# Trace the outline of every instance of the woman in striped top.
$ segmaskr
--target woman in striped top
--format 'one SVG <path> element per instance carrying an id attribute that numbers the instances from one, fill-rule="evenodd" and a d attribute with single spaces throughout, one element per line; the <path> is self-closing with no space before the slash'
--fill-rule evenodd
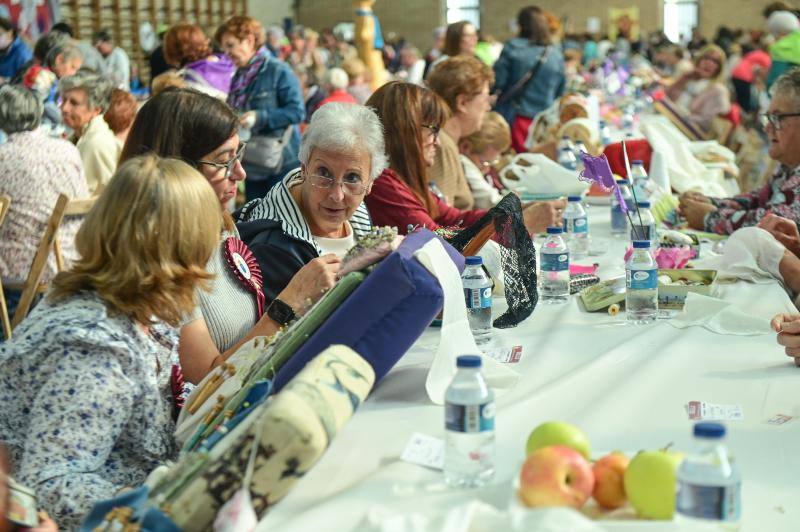
<path id="1" fill-rule="evenodd" d="M 256 256 L 262 271 L 267 272 L 270 281 L 265 287 L 267 300 L 275 299 L 305 264 L 321 263 L 332 279 L 338 271 L 340 260 L 355 243 L 356 236 L 369 232 L 372 224 L 364 199 L 387 164 L 382 126 L 374 110 L 355 104 L 329 103 L 315 112 L 303 137 L 299 154 L 301 167 L 289 173 L 262 199 L 247 203 L 238 216 L 238 228 L 242 237 Z M 320 294 L 305 303 L 314 302 Z"/>

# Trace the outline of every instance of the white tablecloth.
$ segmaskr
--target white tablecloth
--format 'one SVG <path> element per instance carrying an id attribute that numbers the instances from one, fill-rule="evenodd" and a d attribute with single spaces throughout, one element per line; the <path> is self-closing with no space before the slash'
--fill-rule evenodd
<path id="1" fill-rule="evenodd" d="M 358 530 L 370 508 L 380 504 L 391 511 L 439 513 L 474 498 L 505 510 L 512 495 L 511 483 L 524 459 L 524 445 L 530 430 L 545 420 L 561 420 L 576 424 L 586 432 L 595 451 L 657 449 L 671 442 L 680 450 L 690 450 L 692 425 L 683 406 L 691 400 L 742 405 L 744 420 L 728 422 L 728 443 L 743 477 L 743 530 L 772 531 L 800 529 L 800 419 L 778 427 L 765 422 L 777 413 L 800 416 L 800 372 L 776 343 L 774 334 L 748 337 L 718 335 L 697 327 L 680 330 L 661 320 L 650 326 L 626 326 L 624 312 L 614 318 L 605 313 L 585 313 L 575 295 L 566 305 L 552 306 L 540 304 L 530 318 L 515 329 L 493 331 L 498 345 L 524 345 L 523 359 L 514 367 L 524 375 L 519 385 L 498 400 L 496 474 L 492 484 L 479 490 L 452 490 L 445 487 L 440 472 L 398 461 L 402 450 L 414 431 L 443 438 L 444 411 L 428 401 L 423 384 L 438 341 L 438 330 L 430 328 L 376 388 L 317 465 L 297 484 L 293 491 L 267 514 L 258 528 L 265 531 Z M 778 284 L 735 284 L 721 286 L 718 295 L 749 313 L 766 317 L 795 310 L 790 300 Z M 600 262 L 602 277 L 623 273 L 622 250 L 625 242 L 610 240 L 609 253 L 581 263 Z M 608 207 L 592 206 L 589 211 L 593 236 L 608 234 Z M 604 524 L 608 530 L 674 530 L 675 524 L 650 522 Z"/>

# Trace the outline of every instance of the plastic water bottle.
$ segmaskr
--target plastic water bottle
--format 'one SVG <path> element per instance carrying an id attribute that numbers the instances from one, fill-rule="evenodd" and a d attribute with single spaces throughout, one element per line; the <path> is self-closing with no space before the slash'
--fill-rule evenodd
<path id="1" fill-rule="evenodd" d="M 650 241 L 635 240 L 633 244 L 633 252 L 626 264 L 626 318 L 628 323 L 639 324 L 651 323 L 657 319 L 658 299 L 658 270 L 657 265 L 650 251 Z"/>
<path id="2" fill-rule="evenodd" d="M 492 317 L 492 283 L 486 274 L 482 266 L 482 258 L 478 256 L 468 256 L 466 260 L 466 266 L 462 275 L 462 280 L 466 303 L 469 324 L 476 344 L 480 345 L 488 343 L 491 339 Z"/>
<path id="3" fill-rule="evenodd" d="M 541 300 L 547 303 L 562 303 L 567 301 L 569 294 L 569 250 L 562 237 L 563 227 L 547 227 L 548 236 L 540 250 L 541 288 L 540 294 Z"/>
<path id="4" fill-rule="evenodd" d="M 621 126 L 626 133 L 631 133 L 634 125 L 634 115 L 633 110 L 630 106 L 626 106 L 623 113 L 621 120 Z"/>
<path id="5" fill-rule="evenodd" d="M 658 243 L 657 229 L 654 217 L 650 210 L 650 201 L 640 201 L 637 203 L 638 213 L 632 210 L 631 215 L 632 225 L 630 235 L 631 241 L 640 240 L 646 240 L 650 242 L 651 251 L 655 251 L 657 247 Z"/>
<path id="6" fill-rule="evenodd" d="M 652 200 L 652 187 L 647 172 L 644 167 L 643 161 L 639 160 L 634 160 L 632 163 L 631 174 L 633 190 L 637 201 L 648 201 Z"/>
<path id="7" fill-rule="evenodd" d="M 589 247 L 588 218 L 585 210 L 581 202 L 581 196 L 569 196 L 567 205 L 563 214 L 563 230 L 566 235 L 568 248 L 573 259 L 583 258 L 587 256 Z"/>
<path id="8" fill-rule="evenodd" d="M 445 394 L 445 426 L 446 430 L 444 464 L 444 476 L 447 484 L 454 487 L 470 487 L 483 485 L 494 476 L 495 405 L 493 392 L 486 383 L 481 373 L 481 357 L 474 355 L 462 355 L 457 358 L 457 371 Z"/>
<path id="9" fill-rule="evenodd" d="M 629 227 L 627 215 L 622 210 L 616 194 L 612 192 L 611 199 L 611 231 L 613 236 L 624 236 L 628 234 Z M 633 215 L 635 207 L 631 193 L 629 189 L 627 180 L 618 180 L 617 183 L 620 188 L 621 194 L 628 208 L 628 212 Z"/>
<path id="10" fill-rule="evenodd" d="M 724 442 L 726 431 L 725 427 L 718 423 L 701 422 L 694 425 L 695 450 L 685 457 L 678 469 L 676 508 L 680 522 L 707 523 L 718 522 L 722 530 L 738 530 L 741 513 L 741 480 L 739 472 L 730 457 Z"/>
<path id="11" fill-rule="evenodd" d="M 577 171 L 582 171 L 584 168 L 583 160 L 581 158 L 581 153 L 589 153 L 587 148 L 585 144 L 580 140 L 575 141 L 575 148 L 574 153 L 576 158 L 577 166 Z"/>
<path id="12" fill-rule="evenodd" d="M 568 135 L 563 135 L 558 143 L 557 148 L 560 152 L 563 148 L 567 148 L 574 153 L 575 149 L 575 145 L 571 139 Z"/>
<path id="13" fill-rule="evenodd" d="M 608 125 L 603 119 L 598 122 L 598 127 L 601 144 L 604 146 L 606 146 L 612 143 L 611 135 L 611 131 Z"/>
<path id="14" fill-rule="evenodd" d="M 577 159 L 572 149 L 568 147 L 564 147 L 559 150 L 558 159 L 558 163 L 563 167 L 571 171 L 577 171 Z"/>

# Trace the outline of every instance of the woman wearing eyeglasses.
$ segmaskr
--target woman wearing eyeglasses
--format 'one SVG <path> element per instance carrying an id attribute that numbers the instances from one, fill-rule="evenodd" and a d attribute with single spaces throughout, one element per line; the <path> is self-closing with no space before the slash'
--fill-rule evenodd
<path id="1" fill-rule="evenodd" d="M 270 336 L 286 323 L 280 309 L 269 306 L 265 294 L 266 288 L 275 285 L 271 270 L 261 270 L 242 240 L 225 206 L 237 193 L 238 183 L 246 178 L 241 162 L 245 149 L 238 136 L 238 117 L 227 104 L 216 98 L 192 89 L 167 89 L 148 101 L 138 113 L 122 153 L 121 161 L 152 151 L 160 156 L 180 158 L 196 167 L 207 180 L 217 196 L 225 221 L 222 238 L 206 268 L 214 277 L 209 291 L 197 290 L 197 309 L 182 322 L 179 354 L 184 375 L 189 382 L 197 383 L 212 369 L 247 341 L 256 336 Z M 317 301 L 323 289 L 333 284 L 334 274 L 326 261 L 317 261 L 296 269 L 276 294 L 284 301 L 299 308 L 307 301 Z M 197 212 L 198 219 L 211 214 Z"/>
<path id="2" fill-rule="evenodd" d="M 767 114 L 761 116 L 769 143 L 769 157 L 781 164 L 778 169 L 765 185 L 748 193 L 729 198 L 710 198 L 695 192 L 687 192 L 680 197 L 681 212 L 692 228 L 723 234 L 730 234 L 740 228 L 755 225 L 770 214 L 781 216 L 796 224 L 800 222 L 800 68 L 778 77 L 772 89 L 772 97 Z M 765 229 L 769 230 L 783 243 L 782 230 L 773 231 L 768 224 Z"/>
<path id="3" fill-rule="evenodd" d="M 449 111 L 446 103 L 433 91 L 413 84 L 401 82 L 392 82 L 380 87 L 365 104 L 375 109 L 386 131 L 391 133 L 386 135 L 386 145 L 389 158 L 389 166 L 375 182 L 371 192 L 365 199 L 375 225 L 396 226 L 401 234 L 406 234 L 410 228 L 423 227 L 433 230 L 449 226 L 467 226 L 479 220 L 487 211 L 482 209 L 463 210 L 452 207 L 434 194 L 429 185 L 429 170 L 433 164 L 439 144 L 438 131 L 448 119 Z M 564 202 L 539 202 L 526 205 L 523 211 L 525 225 L 530 233 L 544 231 L 547 226 L 559 225 Z"/>
<path id="4" fill-rule="evenodd" d="M 256 256 L 262 271 L 267 272 L 269 279 L 264 288 L 270 307 L 276 307 L 287 314 L 287 319 L 305 312 L 333 283 L 342 257 L 355 245 L 357 236 L 370 231 L 372 224 L 364 200 L 372 189 L 375 180 L 387 165 L 383 129 L 374 111 L 364 106 L 334 102 L 321 107 L 314 113 L 301 142 L 299 154 L 300 167 L 288 174 L 260 200 L 248 203 L 240 212 L 238 227 L 242 237 Z M 307 264 L 321 263 L 324 273 L 312 289 L 318 291 L 306 301 L 288 300 L 280 293 Z"/>
<path id="5" fill-rule="evenodd" d="M 689 118 L 705 131 L 710 131 L 712 120 L 717 116 L 727 114 L 730 110 L 730 95 L 723 75 L 725 71 L 725 52 L 719 47 L 715 45 L 708 45 L 699 52 L 694 61 L 695 65 L 694 69 L 678 78 L 673 84 L 666 88 L 667 96 L 688 112 Z"/>

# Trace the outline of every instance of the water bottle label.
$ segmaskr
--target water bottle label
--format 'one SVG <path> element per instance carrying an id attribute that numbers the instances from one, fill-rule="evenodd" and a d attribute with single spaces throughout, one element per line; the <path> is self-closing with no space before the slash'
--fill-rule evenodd
<path id="1" fill-rule="evenodd" d="M 729 486 L 707 486 L 695 485 L 684 482 L 679 482 L 676 507 L 681 514 L 696 518 L 726 521 L 739 521 L 741 511 L 740 490 L 740 482 Z"/>
<path id="2" fill-rule="evenodd" d="M 561 271 L 568 270 L 569 266 L 569 253 L 553 254 L 542 253 L 541 260 L 541 271 Z"/>
<path id="3" fill-rule="evenodd" d="M 446 403 L 445 407 L 446 421 L 446 429 L 452 431 L 470 433 L 490 431 L 494 431 L 495 407 L 494 401 L 480 405 L 465 405 Z"/>
<path id="4" fill-rule="evenodd" d="M 564 218 L 563 223 L 563 228 L 564 232 L 569 233 L 588 233 L 588 221 L 586 217 L 579 217 L 577 218 Z"/>
<path id="5" fill-rule="evenodd" d="M 653 227 L 650 225 L 644 225 L 634 224 L 631 229 L 631 240 L 655 240 L 653 232 Z"/>
<path id="6" fill-rule="evenodd" d="M 637 290 L 644 290 L 657 289 L 658 278 L 656 269 L 652 269 L 650 270 L 626 270 L 626 278 L 627 288 Z"/>
<path id="7" fill-rule="evenodd" d="M 474 288 L 470 289 L 466 288 L 464 290 L 467 309 L 481 308 L 490 308 L 492 305 L 492 287 L 487 287 L 485 288 Z"/>

